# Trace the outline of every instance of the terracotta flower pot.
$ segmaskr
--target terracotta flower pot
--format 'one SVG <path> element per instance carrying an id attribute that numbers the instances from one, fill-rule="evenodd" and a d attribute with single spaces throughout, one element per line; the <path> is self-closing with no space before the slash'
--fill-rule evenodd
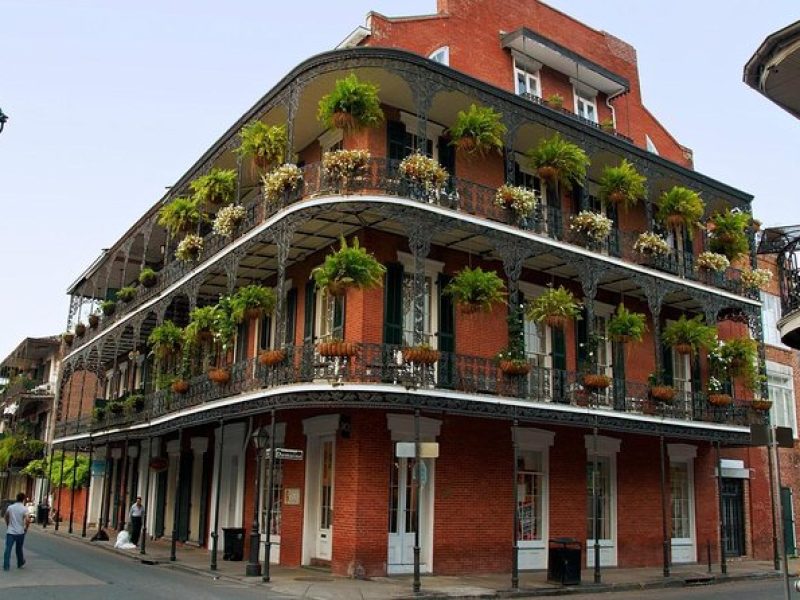
<path id="1" fill-rule="evenodd" d="M 671 386 L 661 385 L 656 386 L 652 386 L 650 389 L 650 396 L 654 399 L 663 402 L 671 402 L 674 398 L 676 394 L 676 390 Z"/>
<path id="2" fill-rule="evenodd" d="M 335 297 L 339 297 L 344 296 L 347 292 L 350 286 L 346 283 L 336 280 L 332 280 L 327 286 L 327 290 L 329 294 Z"/>
<path id="3" fill-rule="evenodd" d="M 216 384 L 221 385 L 225 384 L 229 382 L 231 377 L 230 370 L 225 368 L 211 368 L 208 372 L 208 376 L 209 380 Z"/>
<path id="4" fill-rule="evenodd" d="M 504 374 L 514 376 L 520 376 L 527 375 L 530 371 L 530 364 L 524 360 L 499 360 L 499 368 Z"/>
<path id="5" fill-rule="evenodd" d="M 90 315 L 89 315 L 88 319 L 89 327 L 93 329 L 97 328 L 99 324 L 99 316 L 94 314 Z"/>
<path id="6" fill-rule="evenodd" d="M 589 373 L 583 375 L 582 382 L 584 387 L 595 390 L 608 388 L 611 383 L 611 379 L 609 376 L 602 374 L 595 374 Z"/>
<path id="7" fill-rule="evenodd" d="M 678 214 L 671 214 L 666 217 L 665 221 L 666 225 L 673 229 L 683 226 L 685 223 L 685 219 L 682 215 Z"/>
<path id="8" fill-rule="evenodd" d="M 70 333 L 64 333 L 62 337 L 63 340 L 67 346 L 71 346 L 73 344 L 74 340 L 74 334 Z"/>
<path id="9" fill-rule="evenodd" d="M 773 403 L 771 400 L 759 399 L 755 399 L 757 400 L 752 400 L 751 405 L 754 410 L 763 411 L 769 411 Z"/>
<path id="10" fill-rule="evenodd" d="M 715 406 L 726 406 L 732 404 L 732 398 L 730 395 L 721 393 L 710 393 L 708 397 L 709 403 Z"/>
<path id="11" fill-rule="evenodd" d="M 171 385 L 171 390 L 175 393 L 180 394 L 184 394 L 188 391 L 189 387 L 189 382 L 183 379 L 176 379 Z"/>
<path id="12" fill-rule="evenodd" d="M 245 310 L 244 312 L 244 316 L 246 320 L 252 320 L 260 318 L 263 313 L 263 309 L 257 307 L 253 307 Z"/>
<path id="13" fill-rule="evenodd" d="M 402 353 L 403 357 L 406 361 L 418 364 L 433 364 L 439 361 L 440 357 L 439 351 L 430 348 L 422 347 L 410 347 L 403 349 Z"/>
<path id="14" fill-rule="evenodd" d="M 332 116 L 332 122 L 334 127 L 345 130 L 351 130 L 356 129 L 358 124 L 356 119 L 352 114 L 345 112 L 334 112 Z"/>
<path id="15" fill-rule="evenodd" d="M 545 323 L 552 328 L 561 330 L 565 328 L 567 323 L 567 318 L 563 316 L 559 315 L 549 315 L 545 317 Z"/>
<path id="16" fill-rule="evenodd" d="M 286 358 L 286 352 L 283 350 L 265 350 L 259 354 L 259 360 L 260 364 L 267 366 L 273 366 L 282 363 Z"/>
<path id="17" fill-rule="evenodd" d="M 167 458 L 158 456 L 156 457 L 152 457 L 149 462 L 149 468 L 153 471 L 158 472 L 162 472 L 168 469 L 169 463 Z"/>
<path id="18" fill-rule="evenodd" d="M 611 192 L 608 196 L 608 200 L 615 204 L 619 204 L 625 202 L 628 196 L 623 192 L 618 190 Z"/>
<path id="19" fill-rule="evenodd" d="M 352 342 L 336 341 L 331 342 L 322 342 L 317 345 L 317 350 L 321 357 L 348 357 L 355 356 L 358 351 L 358 345 Z"/>
<path id="20" fill-rule="evenodd" d="M 682 355 L 687 355 L 692 354 L 692 348 L 691 344 L 684 343 L 674 345 L 675 351 Z"/>
<path id="21" fill-rule="evenodd" d="M 551 182 L 555 180 L 558 174 L 558 170 L 554 167 L 550 166 L 540 166 L 537 170 L 539 177 L 547 181 Z"/>

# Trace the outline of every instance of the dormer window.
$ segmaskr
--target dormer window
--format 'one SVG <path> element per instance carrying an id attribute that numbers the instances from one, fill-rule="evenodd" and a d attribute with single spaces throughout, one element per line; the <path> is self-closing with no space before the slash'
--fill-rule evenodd
<path id="1" fill-rule="evenodd" d="M 541 98 L 541 86 L 540 81 L 539 66 L 531 61 L 521 61 L 514 58 L 515 93 L 520 96 L 531 98 Z"/>
<path id="2" fill-rule="evenodd" d="M 430 54 L 428 58 L 433 61 L 444 65 L 449 66 L 449 46 L 444 46 L 439 48 Z"/>
<path id="3" fill-rule="evenodd" d="M 597 107 L 596 100 L 596 93 L 592 93 L 591 90 L 581 87 L 574 86 L 574 100 L 575 104 L 574 108 L 575 114 L 593 123 L 598 123 Z"/>

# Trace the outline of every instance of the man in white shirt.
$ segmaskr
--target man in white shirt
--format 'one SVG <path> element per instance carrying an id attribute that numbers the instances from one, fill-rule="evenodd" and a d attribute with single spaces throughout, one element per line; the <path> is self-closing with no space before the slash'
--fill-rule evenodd
<path id="1" fill-rule="evenodd" d="M 131 528 L 131 543 L 137 546 L 140 537 L 142 526 L 142 519 L 144 511 L 144 508 L 141 501 L 141 497 L 137 497 L 135 502 L 131 507 L 129 512 Z"/>
<path id="2" fill-rule="evenodd" d="M 29 520 L 28 511 L 24 505 L 24 501 L 27 496 L 22 492 L 17 494 L 15 503 L 11 504 L 7 509 L 5 515 L 5 520 L 7 528 L 3 566 L 4 571 L 10 570 L 10 560 L 12 548 L 16 543 L 16 550 L 17 564 L 18 568 L 22 568 L 25 563 L 23 552 L 24 539 L 29 525 Z"/>

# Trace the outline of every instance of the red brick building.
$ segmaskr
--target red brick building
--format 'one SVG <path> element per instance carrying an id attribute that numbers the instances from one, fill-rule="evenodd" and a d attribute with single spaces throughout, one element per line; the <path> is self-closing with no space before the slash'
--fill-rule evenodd
<path id="1" fill-rule="evenodd" d="M 235 123 L 128 232 L 73 285 L 70 322 L 77 325 L 125 287 L 134 293 L 76 340 L 64 361 L 59 398 L 62 417 L 55 444 L 90 446 L 93 460 L 89 522 L 120 526 L 134 495 L 146 497 L 148 534 L 213 547 L 213 532 L 230 527 L 252 528 L 254 507 L 262 542 L 271 541 L 271 560 L 287 565 L 328 565 L 333 573 L 369 576 L 412 572 L 417 531 L 422 573 L 457 574 L 546 568 L 548 539 L 565 536 L 581 542 L 583 565 L 618 566 L 659 565 L 665 554 L 674 563 L 702 560 L 707 542 L 720 557 L 719 510 L 725 508 L 726 554 L 765 558 L 772 553 L 767 468 L 762 450 L 749 450 L 750 426 L 764 421 L 765 383 L 748 390 L 735 377 L 712 388 L 706 351 L 687 356 L 662 343 L 664 329 L 682 315 L 699 315 L 725 339 L 754 337 L 762 348 L 762 314 L 757 290 L 745 284 L 756 256 L 750 251 L 719 273 L 696 268 L 713 237 L 692 224 L 671 228 L 658 213 L 663 196 L 677 186 L 703 195 L 702 223 L 730 208 L 749 215 L 752 196 L 691 170 L 691 156 L 642 105 L 634 48 L 538 2 L 441 0 L 434 16 L 388 18 L 374 13 L 337 50 L 311 58 L 294 69 Z M 207 378 L 208 357 L 190 353 L 165 373 L 147 344 L 154 329 L 167 321 L 186 326 L 202 308 L 255 282 L 277 290 L 275 313 L 242 321 L 232 344 L 216 357 L 228 368 L 229 381 L 217 385 Z M 159 210 L 196 189 L 189 184 L 215 168 L 235 170 L 235 202 L 245 213 L 232 235 L 221 235 L 201 223 L 195 229 L 203 244 L 192 261 L 177 260 L 173 252 L 186 244 L 159 224 Z M 302 184 L 266 198 L 260 171 L 237 152 L 241 127 L 256 121 L 286 128 L 286 153 L 302 172 Z M 316 287 L 311 274 L 338 245 L 340 237 L 355 238 L 386 267 L 381 286 L 334 296 Z M 376 128 L 331 129 L 316 119 L 320 100 L 351 73 L 378 86 L 383 119 Z M 562 185 L 542 178 L 526 154 L 556 134 L 578 146 L 592 160 L 586 176 Z M 491 108 L 505 126 L 499 150 L 475 157 L 455 148 L 452 127 L 471 104 Z M 463 269 L 479 267 L 502 278 L 509 298 L 483 313 L 463 309 L 445 289 Z M 626 158 L 647 179 L 646 192 L 627 211 L 605 200 L 600 184 L 605 170 Z M 581 300 L 581 316 L 561 326 L 529 318 L 519 308 L 544 295 L 550 286 L 562 286 Z M 619 304 L 645 316 L 647 329 L 640 342 L 613 340 L 610 324 Z M 446 169 L 446 180 L 427 186 L 401 170 L 402 160 L 419 152 Z M 361 168 L 343 179 L 322 164 L 338 150 L 368 150 Z M 517 214 L 496 201 L 503 183 L 526 189 L 536 197 L 534 210 Z M 289 450 L 280 461 L 258 460 L 251 439 L 274 425 L 273 445 Z M 586 237 L 577 224 L 584 213 L 609 225 L 603 236 Z M 637 250 L 642 232 L 658 234 L 664 245 L 657 253 Z M 505 348 L 519 352 L 516 372 L 506 372 L 496 355 Z M 661 402 L 653 394 L 651 376 L 674 396 Z M 283 350 L 281 363 L 261 364 L 264 350 Z M 144 267 L 158 271 L 154 286 L 137 283 Z M 756 373 L 768 375 L 764 353 L 757 353 Z M 712 394 L 734 400 L 723 407 L 708 403 Z M 186 375 L 189 391 L 170 385 Z M 431 452 L 414 465 L 417 446 Z M 211 221 L 221 209 L 206 207 Z"/>

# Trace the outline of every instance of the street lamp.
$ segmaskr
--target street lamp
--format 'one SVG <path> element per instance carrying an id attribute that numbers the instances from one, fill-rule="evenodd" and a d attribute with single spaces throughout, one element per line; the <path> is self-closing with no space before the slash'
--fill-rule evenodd
<path id="1" fill-rule="evenodd" d="M 3 112 L 1 108 L 0 109 L 0 133 L 2 132 L 5 124 L 8 120 L 8 116 L 4 113 Z"/>
<path id="2" fill-rule="evenodd" d="M 257 576 L 261 575 L 261 566 L 259 558 L 260 537 L 259 526 L 259 503 L 260 481 L 262 452 L 266 446 L 269 439 L 269 432 L 264 428 L 260 428 L 251 435 L 252 444 L 256 452 L 256 471 L 254 497 L 253 518 L 250 539 L 250 549 L 248 563 L 246 566 L 246 576 Z"/>

